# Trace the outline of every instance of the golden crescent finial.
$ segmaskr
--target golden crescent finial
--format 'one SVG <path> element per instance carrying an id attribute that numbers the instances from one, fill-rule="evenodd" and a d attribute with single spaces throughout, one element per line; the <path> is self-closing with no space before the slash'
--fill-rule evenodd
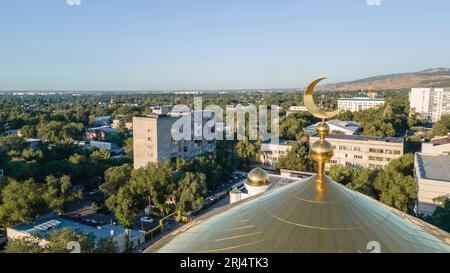
<path id="1" fill-rule="evenodd" d="M 305 91 L 304 94 L 304 102 L 305 106 L 310 113 L 314 116 L 321 119 L 329 119 L 334 117 L 341 113 L 341 109 L 331 112 L 327 112 L 320 109 L 315 105 L 313 98 L 313 92 L 317 84 L 322 80 L 328 78 L 326 77 L 321 77 L 317 79 L 313 81 L 312 81 Z"/>
<path id="2" fill-rule="evenodd" d="M 313 98 L 313 93 L 314 89 L 319 82 L 328 77 L 320 77 L 310 83 L 304 93 L 304 103 L 308 111 L 314 116 L 323 120 L 316 127 L 317 134 L 320 136 L 320 139 L 311 144 L 310 149 L 310 157 L 318 163 L 318 171 L 316 179 L 316 200 L 321 202 L 325 195 L 326 187 L 325 182 L 327 179 L 325 176 L 325 163 L 333 157 L 333 145 L 324 138 L 330 131 L 330 126 L 324 121 L 339 114 L 342 111 L 339 109 L 332 112 L 327 112 L 320 109 L 315 105 Z"/>

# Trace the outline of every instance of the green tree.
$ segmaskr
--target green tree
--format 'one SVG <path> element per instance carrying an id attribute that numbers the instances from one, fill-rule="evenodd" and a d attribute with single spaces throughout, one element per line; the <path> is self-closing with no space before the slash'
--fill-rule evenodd
<path id="1" fill-rule="evenodd" d="M 100 238 L 97 243 L 94 250 L 95 253 L 117 253 L 118 251 L 116 244 L 111 237 L 106 238 L 104 237 L 102 238 Z"/>
<path id="2" fill-rule="evenodd" d="M 237 154 L 246 165 L 247 169 L 251 168 L 250 167 L 250 163 L 253 159 L 254 161 L 258 155 L 259 151 L 259 148 L 255 142 L 250 141 L 247 136 L 242 140 L 239 140 L 235 148 Z"/>
<path id="3" fill-rule="evenodd" d="M 330 166 L 329 175 L 333 180 L 342 184 L 346 185 L 348 184 L 352 181 L 353 177 L 353 170 L 340 164 L 335 164 Z"/>
<path id="4" fill-rule="evenodd" d="M 289 115 L 281 120 L 280 123 L 279 129 L 280 133 L 280 136 L 286 138 L 291 139 L 295 139 L 298 133 L 302 131 L 306 127 L 310 125 L 314 119 L 310 114 L 306 113 L 295 113 L 290 115 Z"/>
<path id="5" fill-rule="evenodd" d="M 417 195 L 416 183 L 413 177 L 414 161 L 414 155 L 410 154 L 407 154 L 399 158 L 391 161 L 378 176 L 375 182 L 375 187 L 380 193 L 380 201 L 386 204 L 394 207 L 402 211 L 412 213 L 414 208 Z"/>
<path id="6" fill-rule="evenodd" d="M 306 143 L 301 143 L 295 142 L 289 151 L 286 155 L 280 157 L 276 166 L 280 169 L 285 169 L 299 171 L 315 171 L 317 167 L 316 162 L 311 159 L 309 155 L 309 151 Z"/>
<path id="7" fill-rule="evenodd" d="M 130 137 L 126 139 L 124 144 L 125 148 L 124 151 L 125 155 L 132 156 L 133 156 L 133 139 L 134 138 Z"/>
<path id="8" fill-rule="evenodd" d="M 9 240 L 9 241 L 5 248 L 3 252 L 6 253 L 42 253 L 44 252 L 39 240 L 34 237 L 24 236 L 26 237 L 18 238 L 13 240 Z"/>
<path id="9" fill-rule="evenodd" d="M 371 197 L 375 199 L 379 198 L 378 194 L 378 190 L 376 188 L 374 184 L 374 182 L 377 177 L 378 173 L 376 170 L 366 169 L 355 169 L 352 174 L 352 178 L 351 182 L 346 185 L 349 188 L 357 191 Z"/>
<path id="10" fill-rule="evenodd" d="M 443 115 L 439 121 L 433 125 L 433 135 L 436 136 L 445 136 L 449 133 L 450 129 L 450 115 Z"/>
<path id="11" fill-rule="evenodd" d="M 441 196 L 434 199 L 432 200 L 438 205 L 434 211 L 432 215 L 432 223 L 438 227 L 448 232 L 450 232 L 450 202 L 449 198 L 445 196 Z"/>
<path id="12" fill-rule="evenodd" d="M 43 190 L 42 186 L 34 182 L 34 179 L 30 179 L 23 182 L 19 182 L 13 179 L 9 179 L 6 186 L 2 189 L 1 196 L 2 204 L 0 207 L 0 226 L 5 227 L 20 223 L 32 223 L 40 213 L 44 212 L 46 208 L 45 200 L 42 196 Z"/>
<path id="13" fill-rule="evenodd" d="M 33 138 L 37 136 L 37 131 L 36 126 L 30 125 L 24 125 L 20 130 L 22 137 L 27 138 Z"/>
<path id="14" fill-rule="evenodd" d="M 205 183 L 206 178 L 204 174 L 200 173 L 193 173 L 189 172 L 185 174 L 185 176 L 179 183 L 178 192 L 178 196 L 177 209 L 181 211 L 184 214 L 188 213 L 203 203 L 205 194 L 207 193 L 206 181 Z"/>
<path id="15" fill-rule="evenodd" d="M 189 169 L 191 164 L 185 159 L 180 157 L 176 159 L 175 163 L 175 167 L 176 171 L 187 171 Z"/>
<path id="16" fill-rule="evenodd" d="M 105 179 L 104 183 L 100 185 L 99 189 L 106 194 L 106 196 L 117 194 L 120 188 L 126 184 L 129 180 L 131 175 L 132 166 L 129 164 L 123 164 L 125 165 L 110 168 L 105 171 L 104 179 Z"/>
<path id="17" fill-rule="evenodd" d="M 73 250 L 67 249 L 67 247 L 69 242 L 76 242 L 80 244 L 80 249 L 82 253 L 90 253 L 94 251 L 95 245 L 95 238 L 93 234 L 84 233 L 79 230 L 74 230 L 70 228 L 62 228 L 64 229 L 57 230 L 50 232 L 48 238 L 49 244 L 44 248 L 44 252 L 53 253 L 67 253 Z"/>
<path id="18" fill-rule="evenodd" d="M 46 201 L 47 205 L 51 210 L 57 211 L 63 214 L 66 203 L 73 200 L 82 198 L 79 194 L 74 193 L 72 194 L 68 193 L 68 191 L 72 185 L 69 176 L 65 175 L 61 177 L 57 178 L 51 175 L 46 177 L 46 183 L 47 183 L 45 191 L 43 195 L 44 200 Z"/>
<path id="19" fill-rule="evenodd" d="M 44 245 L 40 244 L 40 240 L 36 236 L 30 236 L 19 238 L 9 241 L 4 251 L 6 253 L 68 253 L 72 251 L 72 249 L 68 249 L 69 242 L 76 242 L 80 244 L 80 249 L 81 253 L 91 253 L 95 252 L 108 253 L 115 253 L 117 252 L 111 238 L 100 238 L 96 246 L 94 235 L 81 232 L 80 230 L 76 230 L 69 228 L 62 229 L 51 231 L 47 239 L 46 237 L 47 244 Z"/>
<path id="20" fill-rule="evenodd" d="M 106 200 L 105 205 L 112 211 L 113 211 L 119 223 L 127 227 L 131 227 L 139 213 L 145 206 L 143 202 L 142 196 L 132 190 L 129 185 L 125 185 L 120 188 L 117 194 L 109 196 Z"/>

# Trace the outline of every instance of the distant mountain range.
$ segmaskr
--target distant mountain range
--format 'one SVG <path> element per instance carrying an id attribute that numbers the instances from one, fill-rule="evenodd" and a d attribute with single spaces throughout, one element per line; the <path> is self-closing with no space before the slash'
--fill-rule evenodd
<path id="1" fill-rule="evenodd" d="M 450 87 L 450 68 L 431 68 L 419 72 L 403 73 L 383 75 L 366 78 L 348 82 L 334 83 L 320 86 L 318 89 L 326 91 L 338 91 L 375 90 L 397 89 L 419 87 Z"/>

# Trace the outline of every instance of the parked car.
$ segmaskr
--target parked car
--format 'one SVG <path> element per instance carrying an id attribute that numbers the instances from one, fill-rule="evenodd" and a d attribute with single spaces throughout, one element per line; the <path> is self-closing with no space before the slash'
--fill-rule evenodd
<path id="1" fill-rule="evenodd" d="M 96 194 L 99 193 L 99 189 L 95 189 L 87 193 L 90 195 L 91 195 L 91 196 Z"/>
<path id="2" fill-rule="evenodd" d="M 152 223 L 154 221 L 151 217 L 145 216 L 144 216 L 140 218 L 141 222 L 150 223 Z"/>

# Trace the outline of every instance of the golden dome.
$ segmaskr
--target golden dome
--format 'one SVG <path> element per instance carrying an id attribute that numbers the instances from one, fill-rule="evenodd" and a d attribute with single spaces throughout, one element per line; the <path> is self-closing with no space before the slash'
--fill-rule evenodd
<path id="1" fill-rule="evenodd" d="M 268 185 L 270 180 L 268 175 L 266 171 L 259 167 L 257 167 L 249 172 L 247 178 L 247 184 L 251 186 L 266 186 Z"/>
<path id="2" fill-rule="evenodd" d="M 270 190 L 258 196 L 251 197 L 241 202 L 217 209 L 199 218 L 170 234 L 149 248 L 145 252 L 175 252 L 179 253 L 210 252 L 252 253 L 270 252 L 293 253 L 309 252 L 336 253 L 340 252 L 349 253 L 378 251 L 382 253 L 450 252 L 450 234 L 420 220 L 381 203 L 362 194 L 347 188 L 325 176 L 323 182 L 326 186 L 326 190 L 320 193 L 323 197 L 317 201 L 318 192 L 316 179 L 314 175 L 308 179 Z"/>

